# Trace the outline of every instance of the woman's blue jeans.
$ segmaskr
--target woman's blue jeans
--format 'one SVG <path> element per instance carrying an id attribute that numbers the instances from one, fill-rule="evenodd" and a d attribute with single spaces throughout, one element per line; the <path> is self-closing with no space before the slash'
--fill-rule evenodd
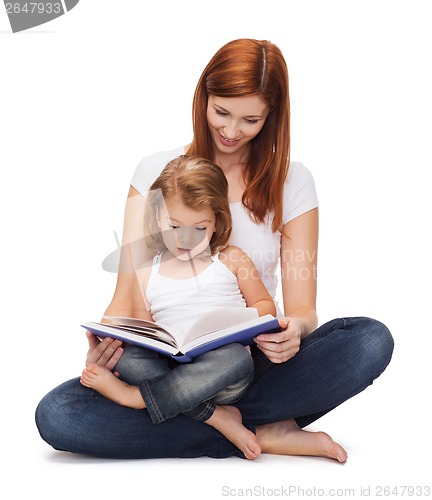
<path id="1" fill-rule="evenodd" d="M 254 371 L 254 363 L 247 349 L 238 343 L 232 343 L 201 355 L 192 363 L 180 364 L 175 362 L 171 363 L 170 359 L 153 351 L 130 345 L 125 347 L 125 351 L 114 369 L 120 373 L 120 379 L 139 388 L 153 423 L 160 423 L 181 413 L 197 420 L 205 421 L 212 416 L 216 404 L 227 404 L 236 401 L 242 396 L 253 379 Z"/>
<path id="2" fill-rule="evenodd" d="M 254 431 L 256 425 L 294 418 L 300 426 L 304 427 L 369 386 L 384 370 L 390 361 L 394 346 L 392 337 L 386 326 L 375 320 L 363 317 L 336 319 L 324 324 L 304 339 L 299 352 L 290 360 L 281 364 L 273 364 L 257 349 L 253 349 L 255 375 L 253 383 L 236 405 L 242 413 L 244 424 Z M 55 449 L 101 457 L 118 458 L 145 458 L 180 457 L 189 458 L 203 456 L 218 458 L 243 455 L 233 444 L 211 426 L 183 415 L 165 421 L 157 425 L 153 424 L 147 410 L 135 410 L 118 405 L 106 399 L 91 389 L 83 387 L 77 378 L 66 382 L 54 389 L 41 400 L 36 411 L 36 423 L 43 439 Z"/>

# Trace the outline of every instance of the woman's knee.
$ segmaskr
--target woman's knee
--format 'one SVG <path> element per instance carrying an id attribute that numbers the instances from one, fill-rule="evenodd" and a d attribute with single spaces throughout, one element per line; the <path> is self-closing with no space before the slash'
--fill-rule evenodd
<path id="1" fill-rule="evenodd" d="M 381 322 L 372 318 L 366 317 L 360 317 L 356 318 L 346 318 L 347 328 L 355 329 L 361 340 L 360 344 L 362 357 L 365 363 L 367 363 L 375 373 L 375 377 L 382 373 L 389 363 L 392 357 L 394 346 L 394 341 L 391 333 L 387 326 Z"/>
<path id="2" fill-rule="evenodd" d="M 63 384 L 57 387 L 44 396 L 37 406 L 35 413 L 35 422 L 41 438 L 56 449 L 61 450 L 65 449 L 61 444 L 60 436 L 64 433 L 68 426 L 67 409 L 72 413 L 78 409 L 69 404 L 74 397 L 73 393 L 80 389 L 79 379 L 74 379 Z"/>

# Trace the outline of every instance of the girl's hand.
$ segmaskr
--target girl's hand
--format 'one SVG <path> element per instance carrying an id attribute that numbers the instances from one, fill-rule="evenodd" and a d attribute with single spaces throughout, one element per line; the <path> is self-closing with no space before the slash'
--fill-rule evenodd
<path id="1" fill-rule="evenodd" d="M 95 363 L 112 371 L 120 358 L 124 351 L 121 341 L 109 338 L 105 338 L 101 341 L 94 335 L 88 331 L 86 333 L 89 345 L 86 361 L 86 366 L 90 363 Z"/>
<path id="2" fill-rule="evenodd" d="M 283 331 L 278 333 L 264 334 L 260 334 L 254 339 L 259 349 L 265 354 L 268 359 L 274 363 L 281 363 L 290 359 L 296 355 L 300 348 L 302 328 L 302 322 L 300 318 L 289 317 L 291 318 L 283 317 L 285 318 L 279 318 L 279 323 Z"/>

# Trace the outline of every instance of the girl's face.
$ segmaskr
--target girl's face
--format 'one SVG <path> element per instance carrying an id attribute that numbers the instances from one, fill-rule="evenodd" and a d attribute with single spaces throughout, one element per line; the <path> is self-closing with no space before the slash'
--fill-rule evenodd
<path id="1" fill-rule="evenodd" d="M 174 256 L 180 260 L 185 261 L 189 260 L 197 256 L 209 248 L 210 241 L 216 229 L 216 217 L 212 209 L 209 206 L 200 210 L 190 208 L 185 205 L 178 196 L 167 200 L 157 214 L 157 220 L 165 246 Z"/>
<path id="2" fill-rule="evenodd" d="M 269 112 L 267 104 L 258 96 L 248 96 L 232 98 L 228 98 L 209 95 L 207 109 L 207 121 L 212 138 L 218 151 L 222 153 L 237 153 L 243 149 L 261 131 Z"/>

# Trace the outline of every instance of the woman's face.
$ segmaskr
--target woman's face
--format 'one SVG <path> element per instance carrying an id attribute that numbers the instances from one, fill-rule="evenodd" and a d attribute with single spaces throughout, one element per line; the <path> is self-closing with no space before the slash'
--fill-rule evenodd
<path id="1" fill-rule="evenodd" d="M 207 121 L 212 138 L 218 151 L 222 153 L 237 153 L 245 147 L 261 131 L 269 112 L 267 104 L 258 96 L 249 96 L 230 98 L 220 97 L 209 94 L 207 109 Z"/>

